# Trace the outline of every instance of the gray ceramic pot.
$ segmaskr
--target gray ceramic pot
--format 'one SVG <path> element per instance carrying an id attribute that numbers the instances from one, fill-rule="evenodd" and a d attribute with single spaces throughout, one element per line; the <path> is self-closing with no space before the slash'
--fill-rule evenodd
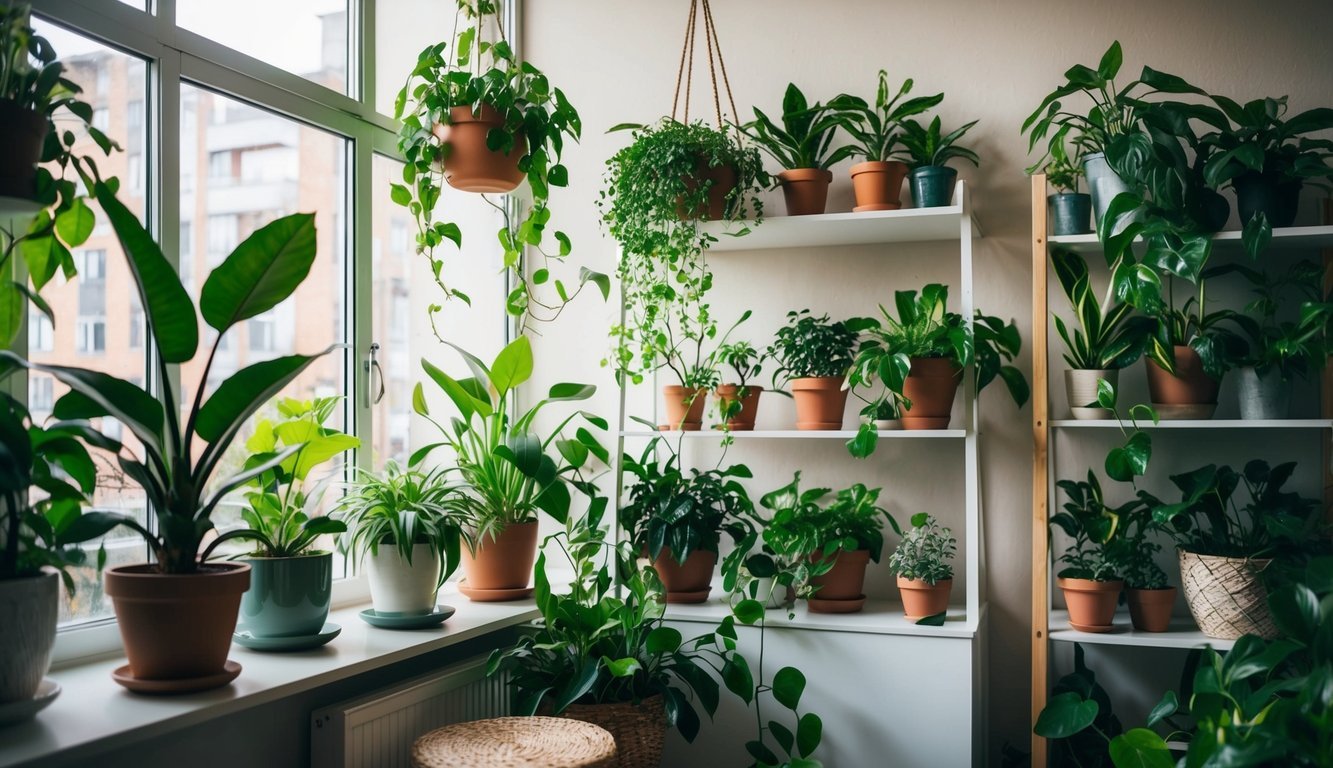
<path id="1" fill-rule="evenodd" d="M 1277 370 L 1271 369 L 1261 376 L 1254 367 L 1246 366 L 1238 370 L 1238 395 L 1241 418 L 1247 420 L 1276 420 L 1289 418 L 1289 387 Z"/>
<path id="2" fill-rule="evenodd" d="M 251 586 L 241 599 L 239 622 L 256 637 L 299 637 L 318 633 L 326 622 L 330 608 L 332 577 L 332 553 L 324 552 L 299 557 L 285 558 L 243 558 L 251 567 Z"/>
<path id="3" fill-rule="evenodd" d="M 1093 217 L 1093 229 L 1096 231 L 1111 202 L 1118 194 L 1129 191 L 1128 185 L 1121 179 L 1109 165 L 1103 152 L 1086 155 L 1083 161 L 1084 172 L 1091 196 Z"/>
<path id="4" fill-rule="evenodd" d="M 48 570 L 37 576 L 0 580 L 0 705 L 32 699 L 47 670 L 56 633 L 59 601 L 59 575 L 53 570 Z"/>

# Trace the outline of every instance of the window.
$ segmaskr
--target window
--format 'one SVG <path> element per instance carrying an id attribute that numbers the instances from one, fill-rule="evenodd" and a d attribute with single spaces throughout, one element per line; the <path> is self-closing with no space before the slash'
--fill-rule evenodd
<path id="1" fill-rule="evenodd" d="M 211 182 L 218 182 L 232 179 L 234 175 L 233 170 L 232 151 L 219 151 L 213 152 L 209 155 L 209 178 Z"/>
<path id="2" fill-rule="evenodd" d="M 99 108 L 94 110 L 92 122 L 93 127 L 105 132 L 109 129 L 109 111 L 105 108 Z"/>
<path id="3" fill-rule="evenodd" d="M 233 0 L 223 3 L 216 0 L 176 0 L 177 21 L 181 27 L 207 37 L 257 59 L 294 73 L 340 93 L 345 92 L 348 66 L 348 0 Z M 261 24 L 254 23 L 254 19 L 263 19 Z"/>
<path id="4" fill-rule="evenodd" d="M 249 347 L 250 352 L 262 352 L 271 353 L 277 351 L 275 320 L 274 312 L 269 311 L 248 321 Z"/>
<path id="5" fill-rule="evenodd" d="M 78 272 L 78 280 L 82 283 L 100 283 L 106 280 L 106 250 L 85 250 L 76 252 L 75 259 Z"/>
<path id="6" fill-rule="evenodd" d="M 106 322 L 104 317 L 94 317 L 80 316 L 77 321 L 76 332 L 76 351 L 82 354 L 103 354 L 106 350 Z"/>
<path id="7" fill-rule="evenodd" d="M 131 349 L 142 350 L 144 345 L 144 315 L 138 296 L 132 296 L 130 300 L 130 306 L 128 336 L 128 347 Z"/>
<path id="8" fill-rule="evenodd" d="M 54 329 L 50 319 L 44 314 L 34 309 L 30 309 L 28 316 L 29 339 L 28 343 L 30 352 L 51 352 L 54 348 Z"/>
<path id="9" fill-rule="evenodd" d="M 34 375 L 29 382 L 29 390 L 28 401 L 30 410 L 34 419 L 40 421 L 51 413 L 54 402 L 54 378 L 44 375 Z"/>
<path id="10" fill-rule="evenodd" d="M 208 251 L 210 265 L 215 265 L 221 262 L 238 244 L 238 217 L 234 214 L 217 214 L 208 216 Z"/>

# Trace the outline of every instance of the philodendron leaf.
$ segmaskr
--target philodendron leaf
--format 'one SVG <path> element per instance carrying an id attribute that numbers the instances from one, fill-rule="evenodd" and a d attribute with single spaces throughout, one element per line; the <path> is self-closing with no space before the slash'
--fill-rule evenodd
<path id="1" fill-rule="evenodd" d="M 534 364 L 530 342 L 526 336 L 519 336 L 499 353 L 491 366 L 490 375 L 491 384 L 500 397 L 528 380 L 532 374 Z"/>
<path id="2" fill-rule="evenodd" d="M 244 240 L 207 278 L 200 292 L 200 310 L 208 325 L 222 333 L 237 323 L 267 311 L 288 298 L 308 275 L 316 255 L 316 234 L 313 214 L 294 214 L 276 220 L 257 230 Z"/>
<path id="3" fill-rule="evenodd" d="M 806 679 L 803 673 L 793 667 L 783 667 L 773 677 L 772 692 L 775 699 L 786 708 L 796 712 L 806 685 Z"/>
<path id="4" fill-rule="evenodd" d="M 807 713 L 798 720 L 797 737 L 797 750 L 802 758 L 808 758 L 818 747 L 822 740 L 822 721 L 819 716 L 814 713 Z M 806 763 L 805 761 L 793 761 L 791 765 L 795 766 Z"/>
<path id="5" fill-rule="evenodd" d="M 1173 768 L 1176 764 L 1166 743 L 1156 732 L 1146 728 L 1135 728 L 1113 738 L 1109 744 L 1109 753 L 1116 768 Z"/>
<path id="6" fill-rule="evenodd" d="M 947 617 L 947 612 L 942 612 L 928 616 L 925 616 L 917 620 L 915 624 L 923 626 L 943 626 Z"/>
<path id="7" fill-rule="evenodd" d="M 1034 730 L 1037 735 L 1051 739 L 1064 739 L 1079 733 L 1091 725 L 1096 719 L 1099 709 L 1097 702 L 1091 699 L 1085 700 L 1078 693 L 1066 692 L 1050 698 L 1046 706 L 1039 715 Z"/>
<path id="8" fill-rule="evenodd" d="M 1144 475 L 1151 457 L 1152 451 L 1151 439 L 1148 433 L 1140 431 L 1133 434 L 1123 447 L 1114 448 L 1108 453 L 1105 463 L 1105 469 L 1108 476 L 1119 482 L 1130 482 L 1134 477 Z"/>

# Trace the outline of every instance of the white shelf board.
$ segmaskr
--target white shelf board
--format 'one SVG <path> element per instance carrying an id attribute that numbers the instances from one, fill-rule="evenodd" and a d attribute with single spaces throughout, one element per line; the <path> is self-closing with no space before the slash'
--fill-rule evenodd
<path id="1" fill-rule="evenodd" d="M 1163 420 L 1154 425 L 1150 421 L 1139 419 L 1138 423 L 1139 429 L 1333 429 L 1333 420 L 1323 419 L 1244 420 L 1240 419 L 1172 420 Z M 1058 429 L 1096 429 L 1119 428 L 1119 424 L 1114 420 L 1083 420 L 1066 419 L 1051 421 L 1052 427 Z M 1130 430 L 1130 424 L 1126 420 L 1125 427 Z"/>
<path id="2" fill-rule="evenodd" d="M 960 204 L 943 207 L 855 213 L 849 212 L 799 216 L 768 216 L 757 226 L 751 221 L 725 222 L 708 222 L 701 225 L 702 230 L 718 239 L 709 248 L 709 252 L 720 252 L 903 243 L 958 241 L 961 234 L 963 208 Z M 972 236 L 981 235 L 976 220 L 971 219 Z M 748 228 L 748 234 L 736 236 Z"/>
<path id="3" fill-rule="evenodd" d="M 1326 247 L 1333 247 L 1333 225 L 1280 228 L 1274 229 L 1272 240 L 1269 247 L 1275 249 L 1312 249 Z M 1082 254 L 1101 252 L 1102 247 L 1096 234 L 1050 236 L 1047 241 L 1049 245 L 1062 245 Z M 1212 237 L 1216 248 L 1242 248 L 1241 232 L 1236 230 L 1218 232 Z"/>
<path id="4" fill-rule="evenodd" d="M 1118 612 L 1113 622 L 1114 630 L 1106 633 L 1091 633 L 1075 630 L 1069 627 L 1067 610 L 1052 610 L 1049 621 L 1049 640 L 1054 641 L 1074 642 L 1093 644 L 1141 647 L 1191 649 L 1209 646 L 1221 651 L 1228 650 L 1234 645 L 1234 641 L 1211 638 L 1203 634 L 1189 617 L 1174 617 L 1168 631 L 1159 633 L 1143 632 L 1134 629 L 1127 612 Z"/>
<path id="5" fill-rule="evenodd" d="M 731 437 L 738 439 L 833 439 L 850 440 L 858 434 L 856 430 L 754 430 L 752 431 L 733 431 L 729 433 Z M 670 431 L 628 430 L 619 433 L 622 438 L 648 438 L 655 437 L 721 440 L 728 434 L 720 430 Z M 938 438 L 966 438 L 967 431 L 963 429 L 940 429 L 938 430 L 882 430 L 877 433 L 881 439 Z"/>
<path id="6" fill-rule="evenodd" d="M 798 601 L 794 609 L 794 617 L 789 619 L 787 610 L 781 607 L 767 609 L 766 629 L 794 629 L 798 630 L 971 639 L 976 635 L 977 621 L 969 621 L 962 606 L 951 606 L 943 626 L 919 625 L 904 618 L 900 602 L 886 599 L 869 599 L 861 612 L 846 614 L 810 613 L 804 601 Z M 732 613 L 724 598 L 714 597 L 704 603 L 688 605 L 674 604 L 667 606 L 665 616 L 668 621 L 674 621 L 715 625 Z M 714 586 L 713 595 L 722 591 Z"/>

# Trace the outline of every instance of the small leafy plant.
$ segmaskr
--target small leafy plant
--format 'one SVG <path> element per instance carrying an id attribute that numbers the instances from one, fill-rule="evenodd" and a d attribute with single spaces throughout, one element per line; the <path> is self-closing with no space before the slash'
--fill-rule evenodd
<path id="1" fill-rule="evenodd" d="M 772 377 L 775 390 L 795 378 L 846 376 L 854 360 L 860 332 L 866 322 L 858 317 L 845 321 L 832 321 L 827 314 L 816 317 L 807 308 L 799 311 L 788 312 L 786 325 L 778 330 L 766 353 L 779 364 Z"/>
<path id="2" fill-rule="evenodd" d="M 1072 331 L 1059 315 L 1051 315 L 1055 326 L 1066 347 L 1063 359 L 1074 370 L 1102 370 L 1126 368 L 1140 357 L 1154 327 L 1153 319 L 1135 314 L 1132 306 L 1116 298 L 1109 284 L 1105 294 L 1099 302 L 1092 288 L 1087 264 L 1083 257 L 1068 248 L 1054 248 L 1051 254 L 1052 265 L 1078 324 Z"/>
<path id="3" fill-rule="evenodd" d="M 944 166 L 953 159 L 961 159 L 970 162 L 975 166 L 979 166 L 979 158 L 976 152 L 957 143 L 978 121 L 972 121 L 946 134 L 942 133 L 941 120 L 937 115 L 926 127 L 914 119 L 906 119 L 902 125 L 903 132 L 901 142 L 907 156 L 909 165 L 914 169 L 928 166 Z"/>
<path id="4" fill-rule="evenodd" d="M 768 356 L 767 352 L 758 350 L 748 341 L 738 341 L 721 344 L 716 351 L 716 358 L 724 364 L 735 374 L 737 386 L 744 389 L 748 383 L 759 375 L 762 371 L 762 366 Z"/>
<path id="5" fill-rule="evenodd" d="M 780 126 L 759 109 L 754 107 L 755 119 L 743 126 L 748 136 L 784 170 L 805 169 L 826 169 L 852 154 L 854 149 L 848 145 L 832 149 L 833 139 L 843 122 L 838 112 L 832 105 L 812 104 L 794 83 L 789 83 L 784 94 Z"/>
<path id="6" fill-rule="evenodd" d="M 1095 474 L 1089 469 L 1086 481 L 1059 480 L 1056 486 L 1065 492 L 1067 499 L 1062 511 L 1051 516 L 1050 525 L 1063 531 L 1072 541 L 1057 561 L 1066 565 L 1058 573 L 1058 577 L 1101 581 L 1112 581 L 1120 578 L 1120 564 L 1117 554 L 1124 540 L 1117 537 L 1122 517 L 1129 515 L 1141 502 L 1135 498 L 1114 509 L 1104 502 L 1102 488 Z"/>
<path id="7" fill-rule="evenodd" d="M 1056 145 L 1051 148 L 1049 158 L 1043 171 L 1046 175 L 1048 183 L 1060 192 L 1073 193 L 1079 193 L 1079 180 L 1085 177 L 1081 162 L 1081 151 L 1076 147 L 1073 157 L 1064 145 Z M 1029 174 L 1034 172 L 1041 166 L 1035 165 L 1027 169 Z"/>
<path id="8" fill-rule="evenodd" d="M 1330 353 L 1329 327 L 1333 320 L 1333 310 L 1322 290 L 1323 269 L 1309 260 L 1299 262 L 1277 276 L 1238 264 L 1228 265 L 1242 274 L 1252 285 L 1255 298 L 1246 305 L 1245 312 L 1229 316 L 1244 336 L 1249 348 L 1239 364 L 1253 366 L 1261 377 L 1275 371 L 1285 382 L 1297 377 L 1306 378 L 1323 369 Z M 1283 306 L 1299 305 L 1296 321 L 1281 321 L 1278 316 Z"/>
<path id="9" fill-rule="evenodd" d="M 909 580 L 921 581 L 932 586 L 939 582 L 953 577 L 953 568 L 950 561 L 956 556 L 957 540 L 949 528 L 940 526 L 938 521 L 928 513 L 917 513 L 910 519 L 912 527 L 904 533 L 899 531 L 902 541 L 890 556 L 888 566 L 895 574 Z"/>
<path id="10" fill-rule="evenodd" d="M 922 113 L 938 105 L 943 99 L 943 94 L 903 99 L 912 91 L 915 82 L 910 78 L 904 81 L 895 94 L 891 91 L 886 70 L 880 70 L 875 100 L 873 106 L 858 96 L 842 94 L 830 101 L 830 108 L 837 111 L 841 126 L 854 142 L 849 146 L 853 154 L 866 160 L 882 162 L 896 160 L 901 152 L 902 124 L 908 118 Z"/>
<path id="11" fill-rule="evenodd" d="M 1222 188 L 1244 174 L 1259 174 L 1284 182 L 1306 183 L 1313 180 L 1333 178 L 1333 140 L 1310 136 L 1333 128 L 1333 108 L 1321 107 L 1308 110 L 1288 118 L 1288 97 L 1258 99 L 1242 104 L 1226 97 L 1211 95 L 1212 99 L 1225 116 L 1225 120 L 1213 120 L 1220 128 L 1203 139 L 1215 149 L 1204 170 L 1205 178 L 1212 188 Z"/>
<path id="12" fill-rule="evenodd" d="M 346 524 L 348 530 L 339 540 L 340 549 L 350 555 L 355 566 L 367 555 L 376 556 L 381 546 L 392 548 L 410 565 L 415 545 L 428 545 L 432 557 L 440 561 L 442 566 L 437 586 L 442 585 L 459 565 L 463 532 L 460 521 L 459 487 L 450 482 L 444 470 L 401 469 L 396 463 L 388 460 L 381 474 L 359 471 L 358 481 L 336 506 L 336 516 Z"/>

